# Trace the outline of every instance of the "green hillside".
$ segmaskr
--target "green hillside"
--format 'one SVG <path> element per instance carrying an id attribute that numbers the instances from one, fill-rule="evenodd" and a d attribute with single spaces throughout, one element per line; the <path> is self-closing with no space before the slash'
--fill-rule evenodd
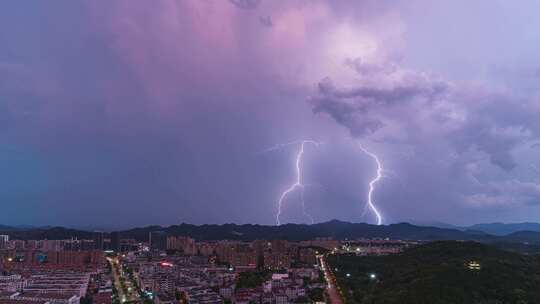
<path id="1" fill-rule="evenodd" d="M 332 268 L 337 268 L 335 274 L 348 303 L 377 304 L 381 303 L 412 304 L 483 304 L 540 303 L 540 259 L 536 256 L 528 256 L 500 250 L 492 247 L 472 242 L 440 241 L 410 249 L 398 255 L 379 257 L 329 256 L 328 261 Z M 480 269 L 469 269 L 471 260 L 479 263 Z"/>

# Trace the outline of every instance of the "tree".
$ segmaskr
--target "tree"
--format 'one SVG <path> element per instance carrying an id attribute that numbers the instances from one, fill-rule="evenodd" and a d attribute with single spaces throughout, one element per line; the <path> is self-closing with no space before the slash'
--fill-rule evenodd
<path id="1" fill-rule="evenodd" d="M 309 298 L 313 301 L 316 302 L 320 302 L 324 301 L 324 289 L 320 288 L 313 288 L 315 289 L 311 289 L 308 293 Z"/>
<path id="2" fill-rule="evenodd" d="M 93 299 L 92 299 L 91 295 L 87 295 L 83 297 L 80 300 L 80 304 L 91 304 L 93 303 Z"/>

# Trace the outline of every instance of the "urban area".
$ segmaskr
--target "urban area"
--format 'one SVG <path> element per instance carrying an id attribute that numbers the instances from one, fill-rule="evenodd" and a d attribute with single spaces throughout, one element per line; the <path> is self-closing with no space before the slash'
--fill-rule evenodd
<path id="1" fill-rule="evenodd" d="M 152 231 L 145 242 L 124 238 L 118 233 L 94 232 L 92 239 L 43 240 L 25 240 L 11 239 L 9 235 L 0 235 L 0 304 L 122 304 L 135 303 L 148 304 L 199 303 L 203 304 L 234 303 L 266 303 L 271 304 L 300 303 L 341 303 L 343 298 L 339 295 L 333 270 L 326 266 L 325 258 L 329 255 L 385 255 L 397 253 L 414 244 L 402 241 L 383 239 L 366 239 L 351 241 L 342 241 L 326 238 L 295 242 L 283 240 L 257 240 L 249 242 L 224 240 L 212 241 L 197 241 L 187 236 L 172 236 L 162 231 Z"/>

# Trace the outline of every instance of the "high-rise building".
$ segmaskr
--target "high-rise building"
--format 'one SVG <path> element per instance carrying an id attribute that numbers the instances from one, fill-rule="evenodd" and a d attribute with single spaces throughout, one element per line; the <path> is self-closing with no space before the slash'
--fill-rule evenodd
<path id="1" fill-rule="evenodd" d="M 120 252 L 121 250 L 121 244 L 120 237 L 120 233 L 115 231 L 116 232 L 111 232 L 110 237 L 111 235 L 111 250 L 115 251 L 116 252 Z"/>
<path id="2" fill-rule="evenodd" d="M 195 255 L 197 251 L 196 252 L 196 247 L 195 240 L 191 238 L 187 237 L 179 236 L 171 236 L 167 238 L 167 249 L 170 250 L 179 250 L 183 252 L 184 254 L 189 255 Z"/>
<path id="3" fill-rule="evenodd" d="M 298 260 L 303 263 L 311 265 L 315 265 L 317 263 L 316 252 L 317 251 L 312 248 L 299 248 L 298 253 Z"/>
<path id="4" fill-rule="evenodd" d="M 99 250 L 104 250 L 104 233 L 100 231 L 96 231 L 93 235 L 94 245 L 94 249 Z"/>
<path id="5" fill-rule="evenodd" d="M 7 235 L 0 235 L 0 249 L 4 249 L 8 247 L 7 246 L 9 241 L 9 236 Z"/>
<path id="6" fill-rule="evenodd" d="M 287 252 L 289 245 L 287 240 L 272 240 L 271 243 L 271 251 L 274 253 L 283 253 Z"/>
<path id="7" fill-rule="evenodd" d="M 162 231 L 153 231 L 149 233 L 149 237 L 150 249 L 155 250 L 166 250 L 167 248 L 167 236 L 166 232 Z"/>
<path id="8" fill-rule="evenodd" d="M 291 259 L 290 255 L 287 254 L 279 253 L 268 252 L 264 254 L 264 265 L 266 268 L 275 269 L 286 269 L 290 268 L 291 264 Z"/>
<path id="9" fill-rule="evenodd" d="M 63 241 L 61 240 L 42 240 L 41 242 L 41 246 L 38 248 L 44 251 L 60 251 L 64 249 L 63 246 Z"/>

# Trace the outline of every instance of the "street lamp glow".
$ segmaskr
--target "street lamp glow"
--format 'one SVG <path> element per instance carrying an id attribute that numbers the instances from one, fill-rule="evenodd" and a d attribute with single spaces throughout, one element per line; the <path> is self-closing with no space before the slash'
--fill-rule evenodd
<path id="1" fill-rule="evenodd" d="M 370 279 L 376 279 L 376 274 L 372 273 L 369 275 Z"/>
<path id="2" fill-rule="evenodd" d="M 351 274 L 349 273 L 346 274 L 347 277 L 351 277 Z"/>

